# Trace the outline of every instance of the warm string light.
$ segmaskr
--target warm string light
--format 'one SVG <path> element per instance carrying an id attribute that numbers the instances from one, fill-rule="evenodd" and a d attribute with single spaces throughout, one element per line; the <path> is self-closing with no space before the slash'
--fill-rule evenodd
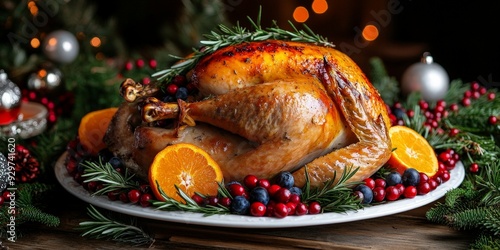
<path id="1" fill-rule="evenodd" d="M 38 12 L 38 7 L 37 7 L 35 2 L 34 1 L 30 1 L 28 2 L 28 6 L 30 13 L 34 16 L 36 16 Z"/>
<path id="2" fill-rule="evenodd" d="M 328 4 L 326 0 L 314 0 L 311 7 L 312 7 L 312 10 L 317 14 L 322 14 L 326 12 L 328 8 Z"/>

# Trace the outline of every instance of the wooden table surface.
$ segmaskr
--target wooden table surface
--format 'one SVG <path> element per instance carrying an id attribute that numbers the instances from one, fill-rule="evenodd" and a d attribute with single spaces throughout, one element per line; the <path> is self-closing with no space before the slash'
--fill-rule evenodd
<path id="1" fill-rule="evenodd" d="M 30 228 L 14 243 L 3 239 L 2 245 L 11 249 L 130 249 L 140 248 L 171 249 L 288 249 L 296 248 L 317 249 L 456 249 L 467 249 L 472 239 L 466 232 L 453 230 L 444 225 L 434 224 L 426 220 L 425 213 L 433 204 L 395 215 L 354 222 L 316 226 L 293 228 L 267 229 L 245 229 L 202 226 L 156 221 L 139 218 L 139 222 L 149 231 L 155 233 L 155 242 L 150 246 L 135 247 L 112 241 L 92 239 L 81 237 L 80 232 L 75 230 L 79 222 L 91 220 L 86 211 L 88 205 L 68 193 L 61 191 L 61 204 L 57 204 L 55 211 L 49 211 L 61 218 L 61 225 L 55 228 L 43 226 L 39 224 L 23 225 L 23 228 Z"/>

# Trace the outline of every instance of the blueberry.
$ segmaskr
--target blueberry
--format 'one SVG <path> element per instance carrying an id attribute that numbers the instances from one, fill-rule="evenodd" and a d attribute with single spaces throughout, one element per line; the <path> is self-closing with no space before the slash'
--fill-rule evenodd
<path id="1" fill-rule="evenodd" d="M 302 196 L 302 189 L 298 187 L 295 186 L 289 189 L 292 194 L 296 194 L 300 196 L 301 194 Z"/>
<path id="2" fill-rule="evenodd" d="M 278 174 L 275 178 L 276 178 L 275 181 L 278 185 L 285 188 L 290 189 L 294 186 L 294 179 L 293 175 L 289 172 L 285 171 L 283 171 L 279 173 Z"/>
<path id="3" fill-rule="evenodd" d="M 176 98 L 179 99 L 186 100 L 188 96 L 188 91 L 186 87 L 179 87 L 175 95 Z"/>
<path id="4" fill-rule="evenodd" d="M 231 209 L 232 213 L 236 214 L 240 214 L 242 215 L 247 214 L 250 206 L 250 203 L 245 197 L 241 196 L 235 196 L 231 203 Z"/>
<path id="5" fill-rule="evenodd" d="M 162 101 L 167 103 L 176 102 L 175 96 L 174 98 L 172 95 L 169 95 L 165 96 L 162 100 Z"/>
<path id="6" fill-rule="evenodd" d="M 368 204 L 372 202 L 373 198 L 373 192 L 369 187 L 364 184 L 359 184 L 361 185 L 356 186 L 354 190 L 355 191 L 359 191 L 363 194 L 363 198 L 362 203 L 364 204 Z"/>
<path id="7" fill-rule="evenodd" d="M 269 193 L 268 193 L 267 189 L 266 189 L 262 187 L 256 187 L 250 191 L 250 202 L 260 202 L 264 204 L 265 205 L 267 205 L 270 199 Z"/>
<path id="8" fill-rule="evenodd" d="M 405 114 L 404 110 L 400 108 L 394 108 L 392 111 L 392 112 L 398 120 L 399 119 L 403 119 L 403 118 Z"/>
<path id="9" fill-rule="evenodd" d="M 123 163 L 120 158 L 116 157 L 112 157 L 108 162 L 114 169 L 121 168 L 124 166 Z"/>
<path id="10" fill-rule="evenodd" d="M 107 162 L 113 157 L 113 153 L 107 148 L 103 148 L 105 149 L 100 150 L 98 154 L 101 158 L 103 162 Z"/>
<path id="11" fill-rule="evenodd" d="M 405 186 L 416 186 L 419 184 L 420 180 L 420 175 L 418 171 L 416 169 L 412 168 L 409 168 L 405 170 L 402 177 L 402 182 L 404 185 Z"/>
<path id="12" fill-rule="evenodd" d="M 402 179 L 401 175 L 397 172 L 390 172 L 386 177 L 386 185 L 389 186 L 394 186 L 398 184 L 402 183 Z"/>

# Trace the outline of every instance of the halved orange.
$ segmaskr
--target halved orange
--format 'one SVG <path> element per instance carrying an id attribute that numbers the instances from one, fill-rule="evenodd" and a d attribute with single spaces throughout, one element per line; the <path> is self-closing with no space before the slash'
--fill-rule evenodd
<path id="1" fill-rule="evenodd" d="M 113 107 L 94 111 L 90 112 L 83 117 L 82 118 L 78 130 L 78 134 L 80 142 L 85 149 L 91 154 L 96 155 L 98 152 L 106 147 L 105 143 L 103 142 L 103 138 L 108 128 L 110 122 L 113 116 L 116 112 L 118 108 Z"/>
<path id="2" fill-rule="evenodd" d="M 426 139 L 413 129 L 405 126 L 392 126 L 389 130 L 389 134 L 391 139 L 393 148 L 395 148 L 392 153 L 390 158 L 387 164 L 402 174 L 407 168 L 413 168 L 420 172 L 427 174 L 430 177 L 434 176 L 438 170 L 438 161 L 435 152 Z"/>
<path id="3" fill-rule="evenodd" d="M 217 195 L 218 189 L 218 182 L 222 182 L 223 175 L 219 166 L 207 152 L 200 148 L 192 144 L 186 143 L 181 143 L 168 146 L 159 152 L 155 157 L 149 169 L 148 179 L 154 195 L 159 200 L 165 201 L 160 192 L 160 188 L 169 197 L 184 203 L 184 201 L 178 193 L 175 187 L 176 185 L 186 194 L 190 197 L 196 192 L 205 195 L 213 196 Z"/>

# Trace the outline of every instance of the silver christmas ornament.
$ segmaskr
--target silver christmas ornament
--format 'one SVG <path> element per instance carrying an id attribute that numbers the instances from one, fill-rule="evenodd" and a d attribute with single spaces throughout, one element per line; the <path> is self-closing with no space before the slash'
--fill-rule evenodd
<path id="1" fill-rule="evenodd" d="M 62 85 L 62 72 L 58 69 L 54 67 L 46 66 L 42 66 L 41 68 L 29 75 L 27 81 L 27 85 L 28 89 L 35 90 L 50 92 L 54 91 Z"/>
<path id="2" fill-rule="evenodd" d="M 5 125 L 17 120 L 20 112 L 21 100 L 21 93 L 20 89 L 16 84 L 9 80 L 6 73 L 2 70 L 0 70 L 0 125 Z"/>
<path id="3" fill-rule="evenodd" d="M 445 69 L 441 65 L 434 63 L 431 55 L 427 52 L 425 52 L 420 62 L 412 65 L 402 74 L 401 87 L 403 94 L 407 95 L 412 92 L 420 92 L 423 99 L 430 102 L 439 100 L 444 98 L 449 88 L 449 77 Z"/>
<path id="4" fill-rule="evenodd" d="M 62 63 L 69 63 L 73 61 L 77 56 L 79 52 L 79 44 L 75 36 L 71 33 L 67 31 L 63 30 L 58 30 L 50 33 L 44 38 L 44 42 L 42 48 L 45 55 L 51 60 L 55 62 Z"/>
<path id="5" fill-rule="evenodd" d="M 6 157 L 1 153 L 0 154 L 0 193 L 1 193 L 7 188 L 8 184 L 9 169 L 8 168 L 8 161 Z"/>

